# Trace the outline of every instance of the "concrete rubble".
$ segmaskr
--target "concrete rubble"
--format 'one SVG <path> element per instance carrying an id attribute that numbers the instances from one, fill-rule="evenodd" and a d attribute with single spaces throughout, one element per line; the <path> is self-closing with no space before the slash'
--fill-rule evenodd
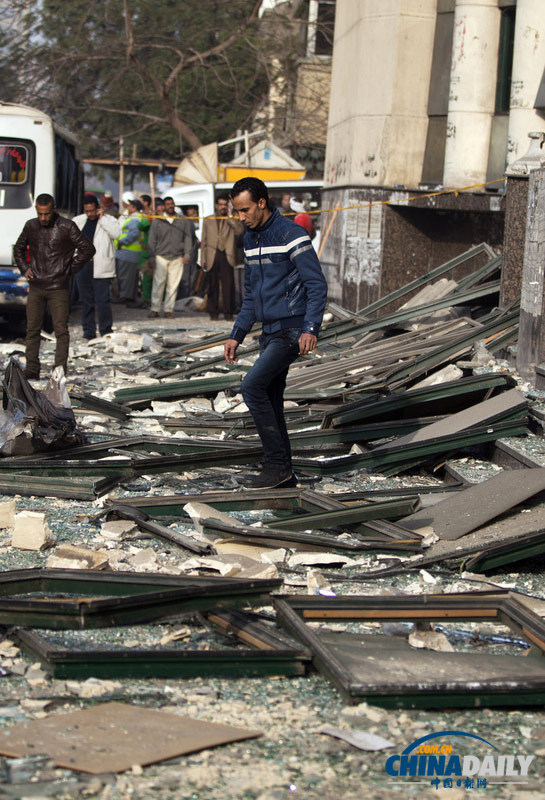
<path id="1" fill-rule="evenodd" d="M 393 599 L 415 604 L 425 596 L 484 604 L 484 597 L 506 598 L 537 627 L 544 617 L 539 562 L 545 543 L 538 536 L 543 498 L 539 490 L 495 519 L 493 509 L 460 508 L 470 532 L 450 541 L 433 507 L 512 469 L 521 475 L 544 466 L 542 412 L 545 419 L 545 395 L 519 379 L 510 361 L 517 325 L 495 320 L 485 274 L 475 308 L 482 322 L 471 320 L 471 301 L 464 301 L 463 315 L 456 312 L 456 280 L 443 281 L 407 301 L 354 321 L 334 307 L 316 353 L 293 365 L 287 389 L 287 414 L 299 487 L 254 500 L 236 479 L 257 467 L 259 442 L 236 386 L 242 374 L 226 368 L 220 356 L 227 323 L 210 323 L 189 312 L 169 321 L 117 321 L 115 334 L 85 344 L 76 334 L 71 346 L 69 390 L 112 404 L 111 414 L 88 399 L 72 399 L 77 422 L 94 450 L 71 458 L 70 452 L 9 464 L 23 480 L 9 491 L 7 475 L 0 496 L 0 573 L 45 568 L 84 575 L 114 573 L 131 580 L 168 581 L 210 579 L 282 582 L 272 595 L 333 604 L 373 598 L 381 610 Z M 370 695 L 361 703 L 341 692 L 319 659 L 306 663 L 305 674 L 252 677 L 207 673 L 203 676 L 135 678 L 94 670 L 96 654 L 123 650 L 127 665 L 139 650 L 194 653 L 213 662 L 224 649 L 252 650 L 253 623 L 304 648 L 269 597 L 231 604 L 250 616 L 222 631 L 206 617 L 213 606 L 153 621 L 137 619 L 123 627 L 31 630 L 43 636 L 51 652 L 88 653 L 87 671 L 79 679 L 58 677 L 21 643 L 11 625 L 0 621 L 0 667 L 10 673 L 0 680 L 0 725 L 7 730 L 22 719 L 45 718 L 100 701 L 139 702 L 177 714 L 262 730 L 262 738 L 149 766 L 136 764 L 129 772 L 89 779 L 45 761 L 27 762 L 29 781 L 65 789 L 67 797 L 166 797 L 206 797 L 211 784 L 222 797 L 278 798 L 298 793 L 305 798 L 325 797 L 371 780 L 378 787 L 372 797 L 385 798 L 384 764 L 389 754 L 402 752 L 409 742 L 436 730 L 473 729 L 507 753 L 515 724 L 536 762 L 527 797 L 545 776 L 541 758 L 545 715 L 511 696 L 509 711 L 479 707 L 487 688 L 472 702 L 453 701 L 447 688 L 432 709 L 399 693 L 389 707 Z M 472 613 L 475 619 L 428 621 L 315 617 L 307 626 L 329 648 L 337 647 L 347 667 L 376 637 L 401 669 L 419 657 L 453 659 L 463 651 L 509 659 L 526 653 L 519 628 Z M 138 525 L 138 516 L 96 518 L 115 504 L 145 516 L 172 533 L 172 542 Z M 498 406 L 512 390 L 520 399 L 459 425 L 453 421 L 495 398 Z M 381 502 L 414 500 L 414 512 L 379 512 Z M 326 535 L 358 546 L 349 550 L 319 541 Z M 17 767 L 0 758 L 0 767 L 12 783 Z M 251 340 L 239 363 L 251 364 L 256 354 Z M 515 798 L 517 789 L 503 783 L 498 797 Z M 183 538 L 209 550 L 201 553 L 186 549 Z M 403 398 L 408 405 L 379 406 Z M 423 786 L 421 797 L 440 796 Z M 488 333 L 480 338 L 476 328 L 486 325 Z M 43 343 L 45 360 L 54 344 Z M 128 413 L 113 417 L 118 404 Z M 525 542 L 535 533 L 530 554 Z M 531 654 L 520 664 L 536 664 Z M 434 310 L 418 312 L 429 301 Z"/>

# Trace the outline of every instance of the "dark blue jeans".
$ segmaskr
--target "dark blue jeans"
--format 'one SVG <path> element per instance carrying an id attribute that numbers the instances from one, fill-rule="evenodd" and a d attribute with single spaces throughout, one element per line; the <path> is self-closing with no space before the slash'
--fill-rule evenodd
<path id="1" fill-rule="evenodd" d="M 75 278 L 82 308 L 82 325 L 84 337 L 92 338 L 96 337 L 95 308 L 98 316 L 98 324 L 100 335 L 104 335 L 112 331 L 112 311 L 110 303 L 110 278 L 93 278 L 93 266 L 90 262 L 76 273 Z"/>
<path id="2" fill-rule="evenodd" d="M 264 448 L 263 466 L 276 470 L 291 470 L 291 449 L 283 411 L 284 393 L 289 366 L 299 355 L 299 339 L 301 332 L 298 328 L 281 330 L 272 334 L 262 334 L 260 338 L 260 354 L 254 365 L 246 375 L 241 384 L 242 396 L 251 413 Z"/>

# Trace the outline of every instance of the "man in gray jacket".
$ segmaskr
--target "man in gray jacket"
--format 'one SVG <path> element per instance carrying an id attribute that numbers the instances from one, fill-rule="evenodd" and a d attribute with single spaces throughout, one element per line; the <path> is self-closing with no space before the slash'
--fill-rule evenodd
<path id="1" fill-rule="evenodd" d="M 185 218 L 176 216 L 174 200 L 168 196 L 164 200 L 165 209 L 163 218 L 154 218 L 149 231 L 148 247 L 150 256 L 155 257 L 155 268 L 153 278 L 150 319 L 159 317 L 164 298 L 164 314 L 166 318 L 173 318 L 177 291 L 183 274 L 184 264 L 189 263 L 193 243 L 192 228 L 192 223 Z"/>

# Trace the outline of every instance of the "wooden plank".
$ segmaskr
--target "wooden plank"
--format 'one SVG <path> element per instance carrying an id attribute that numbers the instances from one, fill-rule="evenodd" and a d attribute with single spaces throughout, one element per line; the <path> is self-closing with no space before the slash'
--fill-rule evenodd
<path id="1" fill-rule="evenodd" d="M 1 741 L 0 752 L 11 757 L 23 757 L 39 753 L 47 753 L 58 766 L 89 773 L 120 772 L 130 769 L 133 764 L 145 765 L 204 749 L 260 736 L 258 731 L 217 724 L 127 704 L 113 702 L 86 709 L 51 716 L 46 719 L 21 723 L 11 727 Z"/>

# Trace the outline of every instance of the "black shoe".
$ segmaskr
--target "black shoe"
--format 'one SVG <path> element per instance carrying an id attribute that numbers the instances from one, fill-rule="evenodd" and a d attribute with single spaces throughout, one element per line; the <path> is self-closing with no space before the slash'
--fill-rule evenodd
<path id="1" fill-rule="evenodd" d="M 39 380 L 40 378 L 40 373 L 36 371 L 32 370 L 28 368 L 25 368 L 23 372 L 24 372 L 24 376 L 28 379 Z"/>
<path id="2" fill-rule="evenodd" d="M 265 467 L 257 476 L 246 476 L 240 480 L 243 486 L 247 488 L 252 488 L 259 489 L 283 487 L 296 485 L 296 480 L 294 475 L 291 470 L 274 469 Z"/>

